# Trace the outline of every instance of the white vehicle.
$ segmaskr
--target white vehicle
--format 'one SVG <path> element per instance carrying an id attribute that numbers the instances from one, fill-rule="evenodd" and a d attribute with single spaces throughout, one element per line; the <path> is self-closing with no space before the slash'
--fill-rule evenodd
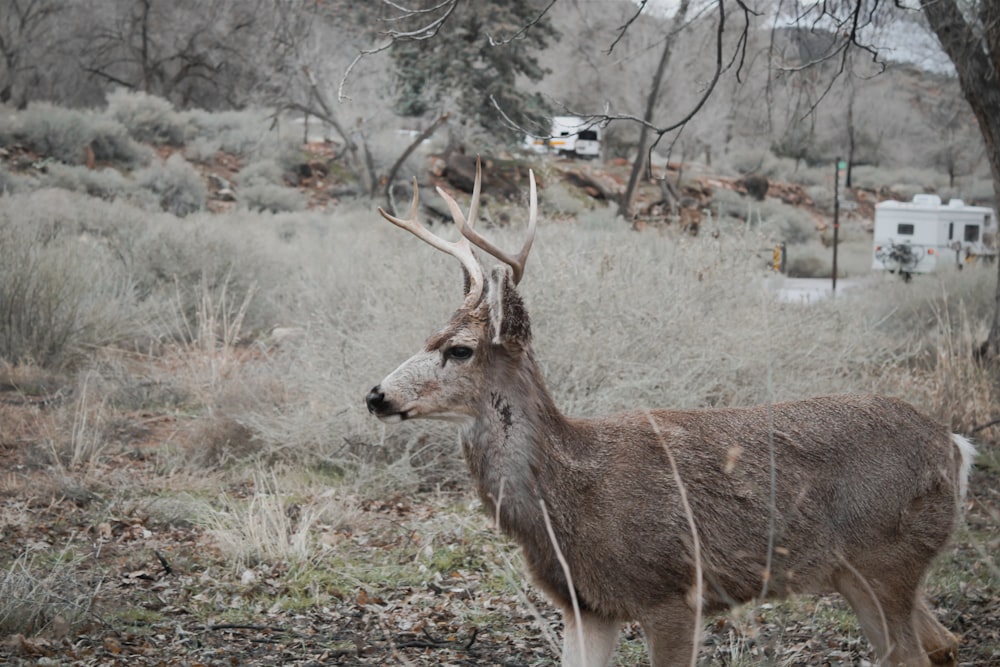
<path id="1" fill-rule="evenodd" d="M 525 142 L 528 149 L 537 153 L 545 153 L 550 152 L 558 154 L 586 158 L 598 158 L 600 154 L 601 131 L 599 126 L 593 124 L 583 118 L 574 116 L 557 116 L 552 119 L 550 137 L 526 137 Z"/>
<path id="2" fill-rule="evenodd" d="M 930 273 L 941 263 L 956 262 L 960 267 L 981 257 L 995 258 L 996 214 L 990 207 L 966 206 L 962 200 L 953 198 L 945 205 L 937 195 L 917 194 L 910 203 L 891 200 L 878 203 L 875 208 L 873 270 L 887 270 L 901 273 L 906 278 L 915 273 Z"/>

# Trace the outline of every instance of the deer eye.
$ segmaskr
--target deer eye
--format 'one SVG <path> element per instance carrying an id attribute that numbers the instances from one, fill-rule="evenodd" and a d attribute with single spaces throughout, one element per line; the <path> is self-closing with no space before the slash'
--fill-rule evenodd
<path id="1" fill-rule="evenodd" d="M 453 359 L 460 361 L 466 360 L 472 357 L 473 353 L 473 349 L 466 346 L 454 346 L 445 350 L 443 354 L 445 363 L 446 362 Z"/>

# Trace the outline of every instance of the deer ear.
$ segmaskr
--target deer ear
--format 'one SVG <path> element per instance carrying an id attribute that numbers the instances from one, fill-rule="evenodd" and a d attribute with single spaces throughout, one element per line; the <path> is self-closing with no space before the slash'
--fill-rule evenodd
<path id="1" fill-rule="evenodd" d="M 529 316 L 521 298 L 514 285 L 510 266 L 496 266 L 490 274 L 486 290 L 486 299 L 494 344 L 509 344 L 524 346 L 530 342 L 531 333 Z"/>

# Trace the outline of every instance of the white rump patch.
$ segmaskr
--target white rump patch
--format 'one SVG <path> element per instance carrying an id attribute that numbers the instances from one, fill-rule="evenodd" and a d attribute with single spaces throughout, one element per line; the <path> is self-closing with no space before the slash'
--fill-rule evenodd
<path id="1" fill-rule="evenodd" d="M 952 434 L 952 440 L 959 451 L 960 457 L 959 482 L 959 499 L 964 500 L 966 496 L 968 488 L 968 479 L 971 467 L 977 454 L 976 448 L 968 438 L 958 434 Z"/>

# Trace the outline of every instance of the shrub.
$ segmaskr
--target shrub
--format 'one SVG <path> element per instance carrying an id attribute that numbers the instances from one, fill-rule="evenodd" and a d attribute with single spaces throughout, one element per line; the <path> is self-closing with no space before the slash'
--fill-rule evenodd
<path id="1" fill-rule="evenodd" d="M 83 357 L 87 350 L 116 342 L 134 325 L 131 286 L 119 261 L 102 245 L 91 238 L 65 233 L 71 229 L 56 210 L 39 207 L 25 208 L 21 197 L 0 198 L 0 316 L 5 324 L 0 330 L 0 355 L 10 363 L 34 362 L 47 368 L 71 365 Z"/>
<path id="2" fill-rule="evenodd" d="M 112 168 L 92 169 L 82 166 L 53 163 L 48 166 L 45 174 L 41 180 L 41 184 L 46 187 L 55 187 L 85 194 L 107 200 L 111 200 L 129 196 L 135 188 L 135 183 L 117 170 Z"/>
<path id="3" fill-rule="evenodd" d="M 812 200 L 819 211 L 827 214 L 832 215 L 834 204 L 834 193 L 831 187 L 824 185 L 812 185 L 806 188 L 806 193 Z"/>
<path id="4" fill-rule="evenodd" d="M 207 198 L 207 189 L 199 172 L 178 153 L 170 156 L 165 162 L 156 162 L 136 173 L 137 184 L 154 192 L 159 196 L 162 209 L 180 217 L 183 217 L 204 208 Z"/>
<path id="5" fill-rule="evenodd" d="M 240 302 L 256 288 L 258 273 L 269 266 L 268 260 L 258 256 L 248 240 L 240 238 L 235 228 L 219 223 L 220 229 L 209 228 L 201 221 L 190 218 L 178 220 L 165 215 L 158 226 L 138 230 L 125 252 L 128 256 L 136 291 L 144 306 L 152 315 L 151 325 L 156 328 L 150 333 L 160 340 L 191 341 L 198 336 L 198 327 L 191 324 L 198 322 L 208 299 L 226 293 L 228 299 Z M 245 317 L 247 330 L 273 323 L 274 316 L 263 307 L 266 299 L 252 301 L 253 306 Z"/>
<path id="6" fill-rule="evenodd" d="M 212 159 L 221 148 L 221 143 L 216 139 L 210 139 L 202 137 L 197 137 L 188 141 L 185 146 L 184 151 L 185 157 L 194 162 L 205 163 Z"/>
<path id="7" fill-rule="evenodd" d="M 178 153 L 163 162 L 158 160 L 139 170 L 130 178 L 114 168 L 92 169 L 82 166 L 58 164 L 50 164 L 40 181 L 40 185 L 68 190 L 110 201 L 120 199 L 147 210 L 163 210 L 182 217 L 205 208 L 208 192 L 199 172 Z"/>
<path id="8" fill-rule="evenodd" d="M 255 211 L 280 212 L 303 210 L 307 204 L 305 196 L 297 190 L 284 185 L 283 170 L 280 164 L 273 160 L 263 160 L 249 165 L 241 171 L 238 178 L 240 187 L 237 196 L 237 200 L 241 207 Z"/>
<path id="9" fill-rule="evenodd" d="M 762 150 L 750 147 L 734 147 L 727 156 L 727 161 L 734 172 L 741 175 L 758 174 L 777 180 L 788 180 L 795 171 L 795 161 L 791 159 L 778 157 L 768 150 Z"/>
<path id="10" fill-rule="evenodd" d="M 243 319 L 246 334 L 273 326 L 285 309 L 281 302 L 294 298 L 294 287 L 283 282 L 275 261 L 259 251 L 278 244 L 271 215 L 261 222 L 248 213 L 245 220 L 215 217 L 210 226 L 196 216 L 180 219 L 166 213 L 149 213 L 121 200 L 110 202 L 60 190 L 41 190 L 0 198 L 0 319 L 13 325 L 0 327 L 0 356 L 9 362 L 24 358 L 48 366 L 72 365 L 98 347 L 122 343 L 148 343 L 150 337 L 182 341 L 192 336 L 188 322 L 196 321 L 208 295 L 240 303 L 259 285 L 275 286 L 277 290 L 258 290 Z"/>
<path id="11" fill-rule="evenodd" d="M 139 165 L 149 161 L 152 155 L 151 151 L 132 140 L 124 126 L 115 120 L 93 111 L 63 108 L 45 103 L 37 103 L 29 106 L 27 110 L 14 114 L 11 126 L 0 132 L 0 140 L 10 143 L 21 143 L 39 154 L 52 157 L 69 164 L 84 164 L 92 154 L 95 160 L 119 163 L 129 166 Z"/>
<path id="12" fill-rule="evenodd" d="M 914 194 L 925 192 L 936 192 L 947 187 L 947 176 L 933 170 L 913 168 L 900 168 L 894 169 L 871 166 L 856 166 L 852 171 L 852 186 L 877 191 L 887 188 L 896 192 L 905 200 L 910 200 Z"/>
<path id="13" fill-rule="evenodd" d="M 227 111 L 213 113 L 201 110 L 192 110 L 184 113 L 185 127 L 185 135 L 189 138 L 197 137 L 206 140 L 217 141 L 221 150 L 237 155 L 248 155 L 260 144 L 268 126 L 266 115 L 262 112 L 253 110 L 239 111 Z"/>
<path id="14" fill-rule="evenodd" d="M 278 185 L 284 185 L 284 171 L 281 166 L 277 161 L 269 159 L 254 162 L 246 166 L 239 172 L 238 181 L 240 185 L 250 185 L 258 183 L 266 183 Z"/>
<path id="15" fill-rule="evenodd" d="M 295 286 L 288 283 L 287 275 L 294 261 L 291 257 L 283 257 L 274 218 L 270 214 L 262 216 L 241 212 L 230 216 L 211 216 L 202 212 L 180 220 L 164 213 L 135 227 L 131 239 L 120 239 L 126 245 L 121 251 L 128 259 L 135 288 L 145 307 L 156 314 L 154 335 L 161 339 L 191 341 L 197 334 L 205 315 L 218 316 L 212 309 L 250 301 L 243 316 L 241 341 L 251 339 L 257 331 L 267 330 L 281 320 L 289 305 L 297 302 Z"/>
<path id="16" fill-rule="evenodd" d="M 12 194 L 30 189 L 30 183 L 29 179 L 9 171 L 0 164 L 0 196 L 7 194 Z"/>
<path id="17" fill-rule="evenodd" d="M 830 278 L 832 274 L 832 261 L 828 256 L 820 255 L 815 249 L 803 247 L 790 252 L 786 265 L 786 273 L 789 277 L 800 278 Z"/>
<path id="18" fill-rule="evenodd" d="M 185 113 L 185 136 L 189 139 L 197 138 L 204 142 L 216 145 L 217 149 L 253 160 L 274 160 L 283 171 L 291 168 L 301 161 L 300 134 L 282 130 L 281 124 L 273 123 L 268 112 L 256 109 L 241 110 L 212 113 L 200 110 L 193 110 Z"/>
<path id="19" fill-rule="evenodd" d="M 812 166 L 803 165 L 796 171 L 792 174 L 786 174 L 789 181 L 813 188 L 824 188 L 832 194 L 834 171 L 832 163 L 830 165 Z"/>
<path id="20" fill-rule="evenodd" d="M 123 89 L 119 89 L 107 95 L 108 112 L 114 119 L 126 127 L 131 137 L 138 141 L 160 145 L 179 146 L 185 142 L 185 126 L 183 118 L 173 108 L 169 101 L 143 92 L 134 92 Z"/>
<path id="21" fill-rule="evenodd" d="M 237 201 L 240 206 L 251 211 L 272 212 L 272 213 L 301 211 L 306 208 L 308 202 L 305 196 L 295 188 L 262 182 L 256 182 L 248 186 L 240 187 L 237 197 Z"/>
<path id="22" fill-rule="evenodd" d="M 776 240 L 785 242 L 789 244 L 803 244 L 816 239 L 817 235 L 815 222 L 810 214 L 806 211 L 786 204 L 776 199 L 768 199 L 760 204 L 759 214 L 764 228 L 769 229 Z"/>
<path id="23" fill-rule="evenodd" d="M 752 206 L 757 206 L 750 198 L 746 197 L 735 191 L 720 187 L 715 189 L 712 194 L 711 203 L 711 208 L 715 216 L 719 218 L 731 218 L 746 219 Z"/>
<path id="24" fill-rule="evenodd" d="M 68 546 L 60 551 L 47 553 L 36 550 L 26 550 L 20 554 L 0 572 L 0 634 L 6 636 L 23 635 L 34 636 L 53 629 L 54 624 L 69 626 L 61 632 L 78 627 L 90 617 L 92 604 L 100 587 L 89 582 L 83 567 L 84 557 L 78 556 Z"/>
<path id="25" fill-rule="evenodd" d="M 589 207 L 593 200 L 578 188 L 568 186 L 562 181 L 557 181 L 549 184 L 545 191 L 546 197 L 541 203 L 545 210 L 557 216 L 576 216 Z"/>

